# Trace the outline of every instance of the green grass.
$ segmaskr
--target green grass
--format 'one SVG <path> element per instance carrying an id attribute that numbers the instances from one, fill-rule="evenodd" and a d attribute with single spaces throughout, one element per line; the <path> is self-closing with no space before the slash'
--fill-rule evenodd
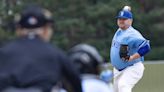
<path id="1" fill-rule="evenodd" d="M 138 84 L 134 87 L 133 92 L 164 92 L 164 64 L 145 64 L 145 70 L 143 78 L 140 80 Z"/>

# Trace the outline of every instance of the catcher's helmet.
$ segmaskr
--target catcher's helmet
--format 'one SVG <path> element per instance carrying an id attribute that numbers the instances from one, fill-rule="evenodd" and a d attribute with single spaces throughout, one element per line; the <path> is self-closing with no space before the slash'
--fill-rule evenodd
<path id="1" fill-rule="evenodd" d="M 93 73 L 97 74 L 98 72 L 98 65 L 102 64 L 103 63 L 103 59 L 101 55 L 98 53 L 97 49 L 92 46 L 85 44 L 80 44 L 78 45 L 77 45 L 70 49 L 69 53 L 69 57 L 70 56 L 72 60 L 75 65 L 75 67 L 77 67 L 81 73 Z"/>

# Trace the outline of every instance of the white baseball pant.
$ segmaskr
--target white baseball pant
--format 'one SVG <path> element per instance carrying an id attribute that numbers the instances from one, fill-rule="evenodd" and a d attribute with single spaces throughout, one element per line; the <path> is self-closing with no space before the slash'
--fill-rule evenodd
<path id="1" fill-rule="evenodd" d="M 118 70 L 114 68 L 113 73 L 114 71 L 114 92 L 132 92 L 132 89 L 138 81 L 142 78 L 144 70 L 144 66 L 142 62 L 138 62 L 133 65 L 128 67 L 121 71 L 118 71 Z"/>

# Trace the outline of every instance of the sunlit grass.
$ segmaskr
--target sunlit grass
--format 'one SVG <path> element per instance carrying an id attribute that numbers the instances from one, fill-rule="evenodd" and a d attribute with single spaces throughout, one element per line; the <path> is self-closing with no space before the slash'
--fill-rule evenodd
<path id="1" fill-rule="evenodd" d="M 133 92 L 164 92 L 164 64 L 158 63 L 160 64 L 145 64 L 145 70 L 144 75 L 143 77 L 135 87 L 133 90 Z"/>

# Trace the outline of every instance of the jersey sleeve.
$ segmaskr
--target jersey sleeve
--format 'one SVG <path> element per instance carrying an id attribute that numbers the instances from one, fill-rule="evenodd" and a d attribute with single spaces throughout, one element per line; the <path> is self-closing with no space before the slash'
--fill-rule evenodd
<path id="1" fill-rule="evenodd" d="M 150 51 L 150 45 L 149 40 L 146 40 L 144 41 L 140 44 L 138 48 L 138 53 L 141 55 L 139 56 L 144 56 L 146 54 Z"/>
<path id="2" fill-rule="evenodd" d="M 138 53 L 141 55 L 139 56 L 144 56 L 146 54 L 150 51 L 150 41 L 145 39 L 146 38 L 143 38 L 139 37 L 141 38 L 138 37 L 134 38 L 134 37 L 130 40 L 132 40 L 130 46 L 131 44 L 132 48 L 136 48 Z"/>

